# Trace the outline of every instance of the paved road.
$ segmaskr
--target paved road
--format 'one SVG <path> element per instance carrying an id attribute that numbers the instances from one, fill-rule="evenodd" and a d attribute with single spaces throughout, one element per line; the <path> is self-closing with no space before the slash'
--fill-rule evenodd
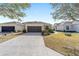
<path id="1" fill-rule="evenodd" d="M 46 47 L 45 47 L 44 43 L 43 38 L 40 33 L 28 33 L 24 34 L 15 38 L 5 42 L 1 43 L 0 44 L 0 56 L 62 56 L 62 55 Z"/>

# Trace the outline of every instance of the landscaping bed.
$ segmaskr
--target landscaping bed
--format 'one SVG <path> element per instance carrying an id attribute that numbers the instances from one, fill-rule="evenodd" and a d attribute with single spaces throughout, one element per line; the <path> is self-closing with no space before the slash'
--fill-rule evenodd
<path id="1" fill-rule="evenodd" d="M 66 56 L 70 56 L 68 55 L 73 56 L 75 56 L 73 55 L 78 56 L 79 54 L 79 34 L 77 33 L 72 33 L 70 36 L 68 33 L 68 35 L 62 32 L 57 33 L 46 36 L 44 36 L 44 41 L 46 46 L 62 54 Z"/>
<path id="2" fill-rule="evenodd" d="M 0 43 L 4 42 L 13 38 L 17 37 L 17 36 L 22 34 L 22 32 L 13 33 L 12 31 L 12 33 L 8 33 L 2 34 L 0 36 Z"/>

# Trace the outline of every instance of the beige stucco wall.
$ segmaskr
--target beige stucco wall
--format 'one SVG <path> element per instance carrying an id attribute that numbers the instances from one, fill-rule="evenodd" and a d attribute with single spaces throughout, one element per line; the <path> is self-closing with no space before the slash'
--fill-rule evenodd
<path id="1" fill-rule="evenodd" d="M 29 22 L 27 22 L 23 24 L 25 24 L 26 33 L 27 31 L 27 26 L 41 26 L 42 27 L 42 31 L 46 30 L 45 29 L 45 26 L 49 26 L 50 29 L 51 27 L 53 26 L 46 23 L 34 22 L 27 23 Z"/>
<path id="2" fill-rule="evenodd" d="M 24 25 L 22 24 L 16 24 L 15 27 L 16 32 L 21 31 L 25 30 L 24 29 Z"/>
<path id="3" fill-rule="evenodd" d="M 23 31 L 24 27 L 24 25 L 20 23 L 15 23 L 17 22 L 13 23 L 8 23 L 0 24 L 0 33 L 2 31 L 1 28 L 3 26 L 15 26 L 15 30 L 16 32 L 21 31 Z"/>
<path id="4" fill-rule="evenodd" d="M 0 33 L 1 31 L 1 25 L 0 27 Z"/>

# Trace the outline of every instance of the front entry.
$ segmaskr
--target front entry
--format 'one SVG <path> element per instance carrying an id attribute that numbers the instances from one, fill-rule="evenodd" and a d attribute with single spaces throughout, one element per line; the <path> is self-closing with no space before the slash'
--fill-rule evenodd
<path id="1" fill-rule="evenodd" d="M 41 26 L 28 26 L 27 29 L 28 32 L 42 32 L 42 30 Z"/>

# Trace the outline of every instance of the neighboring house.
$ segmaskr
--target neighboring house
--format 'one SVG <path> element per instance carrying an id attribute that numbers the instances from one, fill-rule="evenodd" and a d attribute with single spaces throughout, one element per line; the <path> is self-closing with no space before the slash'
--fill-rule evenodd
<path id="1" fill-rule="evenodd" d="M 58 31 L 65 31 L 74 32 L 72 31 L 77 32 L 79 32 L 79 21 L 78 20 L 76 21 L 68 21 L 59 23 L 55 23 L 54 26 L 55 30 Z"/>
<path id="2" fill-rule="evenodd" d="M 26 26 L 25 27 L 26 32 L 40 32 L 44 31 L 46 26 L 49 26 L 47 27 L 52 28 L 52 25 L 48 23 L 40 22 L 35 22 L 37 21 L 33 22 L 28 22 L 22 23 Z"/>
<path id="3" fill-rule="evenodd" d="M 26 22 L 22 23 L 16 22 L 9 22 L 5 23 L 1 23 L 0 26 L 0 32 L 19 32 L 25 30 L 27 31 L 25 32 L 40 32 L 44 31 L 46 26 L 49 26 L 47 27 L 52 28 L 52 25 L 48 23 L 40 22 Z"/>
<path id="4" fill-rule="evenodd" d="M 75 28 L 73 26 L 73 22 L 65 22 L 64 25 L 64 31 L 72 31 L 70 32 L 76 31 L 72 28 Z"/>
<path id="5" fill-rule="evenodd" d="M 77 20 L 73 22 L 73 30 L 76 30 L 74 31 L 79 32 L 79 20 Z"/>
<path id="6" fill-rule="evenodd" d="M 18 22 L 9 22 L 5 23 L 0 23 L 0 32 L 16 32 L 23 31 L 24 27 L 24 25 Z"/>
<path id="7" fill-rule="evenodd" d="M 63 24 L 61 23 L 55 23 L 54 25 L 54 29 L 57 31 L 63 31 L 64 27 L 63 29 Z"/>

